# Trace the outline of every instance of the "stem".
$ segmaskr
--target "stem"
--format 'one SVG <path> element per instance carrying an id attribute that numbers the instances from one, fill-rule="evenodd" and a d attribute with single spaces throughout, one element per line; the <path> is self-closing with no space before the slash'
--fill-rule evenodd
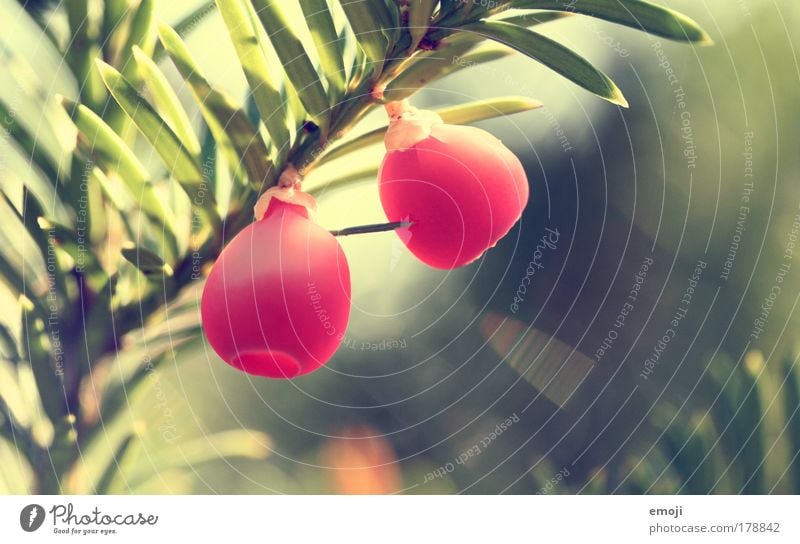
<path id="1" fill-rule="evenodd" d="M 410 36 L 406 33 L 388 54 L 382 72 L 366 79 L 349 93 L 335 114 L 328 138 L 323 140 L 318 131 L 297 144 L 289 155 L 288 161 L 294 163 L 303 175 L 310 173 L 319 163 L 332 143 L 346 134 L 371 108 L 382 104 L 380 89 L 384 88 L 387 82 L 397 75 L 396 71 L 412 56 L 414 52 L 399 54 L 407 49 L 410 43 Z"/>
<path id="2" fill-rule="evenodd" d="M 373 233 L 390 231 L 410 226 L 414 223 L 408 221 L 398 221 L 379 224 L 373 224 L 350 227 L 338 230 L 331 230 L 330 233 L 334 236 L 346 236 L 358 234 Z"/>

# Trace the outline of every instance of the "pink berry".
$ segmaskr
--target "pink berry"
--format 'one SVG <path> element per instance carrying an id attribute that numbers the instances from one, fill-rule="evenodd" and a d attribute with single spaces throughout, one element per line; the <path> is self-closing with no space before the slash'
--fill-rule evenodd
<path id="1" fill-rule="evenodd" d="M 201 311 L 205 334 L 214 351 L 229 364 L 247 373 L 274 378 L 288 378 L 312 372 L 327 362 L 341 343 L 349 318 L 351 293 L 348 263 L 338 241 L 311 218 L 307 204 L 312 197 L 289 189 L 270 189 L 263 217 L 240 232 L 221 253 L 206 282 L 202 296 Z"/>
<path id="2" fill-rule="evenodd" d="M 389 221 L 409 221 L 413 223 L 401 238 L 413 254 L 423 262 L 435 268 L 452 269 L 473 262 L 505 235 L 519 219 L 527 203 L 529 192 L 527 178 L 521 163 L 513 153 L 496 138 L 487 132 L 474 127 L 447 125 L 434 113 L 400 105 L 393 111 L 390 107 L 391 123 L 386 136 L 387 153 L 380 169 L 380 199 Z"/>

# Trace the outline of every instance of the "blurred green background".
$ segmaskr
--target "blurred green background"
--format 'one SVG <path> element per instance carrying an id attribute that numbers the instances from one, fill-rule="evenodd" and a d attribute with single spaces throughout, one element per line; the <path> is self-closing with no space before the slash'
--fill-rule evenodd
<path id="1" fill-rule="evenodd" d="M 545 108 L 479 123 L 514 150 L 526 166 L 533 198 L 518 226 L 476 264 L 450 272 L 434 271 L 415 261 L 392 232 L 341 239 L 352 269 L 354 298 L 348 334 L 337 355 L 318 372 L 289 382 L 248 377 L 219 361 L 198 333 L 169 352 L 148 387 L 126 401 L 123 426 L 137 429 L 119 457 L 120 429 L 109 427 L 71 477 L 71 491 L 91 492 L 92 458 L 118 457 L 108 493 L 388 493 L 795 493 L 800 491 L 800 373 L 796 332 L 800 266 L 794 253 L 800 209 L 800 67 L 798 61 L 800 5 L 767 0 L 657 2 L 689 14 L 713 36 L 714 47 L 678 44 L 593 19 L 574 17 L 544 25 L 542 32 L 579 51 L 616 79 L 631 105 L 627 110 L 601 101 L 517 54 L 442 79 L 412 97 L 414 106 L 432 108 L 505 94 L 539 99 Z M 60 146 L 74 135 L 37 129 L 40 119 L 63 115 L 53 95 L 76 96 L 75 83 L 41 45 L 40 28 L 29 19 L 3 35 L 2 99 L 47 145 Z M 243 100 L 248 89 L 219 14 L 213 12 L 185 40 L 208 77 Z M 320 223 L 329 228 L 384 221 L 373 178 L 319 195 Z M 30 174 L 30 158 L 8 144 L 0 148 L 0 179 L 11 186 Z M 8 492 L 28 492 L 29 468 L 16 461 L 12 443 L 0 443 L 4 472 Z M 559 233 L 515 311 L 511 306 L 546 228 Z M 194 8 L 187 2 L 156 2 L 156 18 L 174 23 Z M 371 163 L 381 159 L 380 145 L 344 159 Z M 317 170 L 306 182 L 308 188 L 337 172 L 336 162 Z M 21 312 L 15 296 L 5 292 L 0 302 L 5 316 Z M 200 287 L 183 294 L 185 305 L 199 305 Z M 138 156 L 157 169 L 157 158 L 143 145 Z M 363 121 L 364 128 L 383 122 L 377 113 Z M 165 64 L 170 81 L 179 86 L 177 71 Z M 135 316 L 156 328 L 158 316 Z M 147 358 L 147 343 L 133 357 Z M 629 298 L 638 275 L 641 289 Z M 195 121 L 200 113 L 184 100 Z M 4 17 L 15 3 L 3 1 Z"/>

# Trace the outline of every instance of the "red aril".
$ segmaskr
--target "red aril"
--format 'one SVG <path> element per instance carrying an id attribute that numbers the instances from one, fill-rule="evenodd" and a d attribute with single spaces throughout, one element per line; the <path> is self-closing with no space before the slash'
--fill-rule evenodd
<path id="1" fill-rule="evenodd" d="M 351 290 L 348 264 L 338 240 L 314 221 L 308 206 L 314 203 L 310 196 L 290 188 L 269 189 L 266 199 L 262 199 L 256 209 L 257 217 L 263 213 L 263 217 L 241 231 L 225 248 L 214 265 L 204 287 L 201 306 L 202 319 L 206 337 L 216 353 L 232 366 L 247 373 L 274 378 L 288 378 L 308 373 L 325 364 L 341 343 L 349 319 Z"/>
<path id="2" fill-rule="evenodd" d="M 385 136 L 387 151 L 380 170 L 380 199 L 389 221 L 409 221 L 413 223 L 401 238 L 411 252 L 423 262 L 435 268 L 450 269 L 471 263 L 503 237 L 520 218 L 529 196 L 527 177 L 518 158 L 494 136 L 478 128 L 445 124 L 435 113 L 410 107 L 405 103 L 394 103 L 387 106 L 390 116 L 390 125 Z"/>

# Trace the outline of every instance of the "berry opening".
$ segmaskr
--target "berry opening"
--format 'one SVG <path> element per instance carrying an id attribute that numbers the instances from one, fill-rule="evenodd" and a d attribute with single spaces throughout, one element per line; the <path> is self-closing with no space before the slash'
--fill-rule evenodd
<path id="1" fill-rule="evenodd" d="M 257 351 L 244 351 L 240 352 L 231 360 L 231 364 L 235 367 L 248 373 L 273 378 L 289 378 L 297 376 L 301 373 L 301 366 L 296 359 L 287 353 L 279 351 L 272 351 L 261 350 Z"/>

